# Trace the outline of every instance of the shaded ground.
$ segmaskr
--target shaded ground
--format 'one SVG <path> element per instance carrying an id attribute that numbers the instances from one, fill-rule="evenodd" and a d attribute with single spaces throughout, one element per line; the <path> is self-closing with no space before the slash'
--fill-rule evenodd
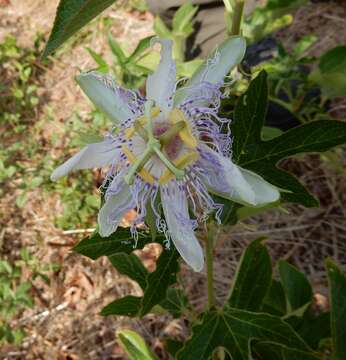
<path id="1" fill-rule="evenodd" d="M 25 328 L 27 335 L 20 349 L 9 346 L 0 349 L 0 359 L 126 359 L 116 342 L 115 330 L 125 327 L 134 328 L 146 337 L 158 354 L 164 357 L 162 340 L 166 334 L 179 339 L 188 335 L 186 324 L 168 317 L 148 315 L 141 321 L 118 318 L 102 318 L 98 313 L 101 308 L 115 298 L 128 294 L 140 295 L 140 289 L 131 281 L 117 274 L 105 258 L 94 262 L 69 251 L 71 246 L 79 241 L 87 231 L 86 227 L 94 227 L 94 217 L 89 218 L 87 225 L 81 221 L 72 228 L 61 230 L 56 225 L 56 217 L 64 212 L 64 205 L 59 193 L 49 188 L 44 192 L 39 186 L 30 190 L 28 199 L 23 207 L 17 207 L 16 202 L 24 179 L 7 182 L 0 203 L 0 241 L 2 257 L 16 260 L 20 247 L 27 247 L 41 262 L 60 264 L 60 269 L 51 274 L 52 281 L 49 286 L 37 279 L 34 290 L 35 307 L 24 312 L 16 323 Z M 309 274 L 318 293 L 325 294 L 325 274 L 322 260 L 327 256 L 334 256 L 341 264 L 346 264 L 346 219 L 345 215 L 346 193 L 345 179 L 316 155 L 285 162 L 284 166 L 298 175 L 321 201 L 321 209 L 304 209 L 298 206 L 288 208 L 286 212 L 275 211 L 258 216 L 239 225 L 230 233 L 229 228 L 220 235 L 215 272 L 218 301 L 222 301 L 229 286 L 229 282 L 241 253 L 247 243 L 258 236 L 267 236 L 274 259 L 282 256 L 292 260 Z M 33 125 L 41 124 L 31 134 L 41 147 L 41 157 L 21 159 L 28 173 L 39 166 L 44 154 L 52 153 L 53 160 L 66 158 L 68 154 L 65 148 L 70 141 L 69 134 L 62 130 L 68 126 L 77 110 L 85 124 L 91 124 L 89 102 L 82 96 L 73 79 L 79 69 L 89 69 L 96 66 L 84 48 L 88 46 L 97 51 L 110 53 L 105 44 L 108 30 L 121 42 L 133 48 L 139 39 L 151 33 L 152 17 L 111 9 L 103 15 L 109 22 L 99 19 L 66 45 L 48 65 L 42 65 L 38 60 L 37 67 L 41 69 L 38 90 L 42 100 L 38 110 L 30 120 Z M 318 35 L 320 40 L 312 50 L 315 55 L 335 45 L 346 43 L 345 6 L 330 2 L 325 4 L 311 4 L 299 10 L 293 26 L 279 35 L 289 45 L 305 34 L 313 32 Z M 47 35 L 52 24 L 57 1 L 49 2 L 42 0 L 0 0 L 0 43 L 8 33 L 15 35 L 22 46 L 32 47 L 37 31 Z M 183 279 L 191 301 L 195 306 L 202 308 L 205 303 L 205 275 L 192 273 L 185 267 Z M 158 254 L 158 248 L 143 250 L 142 255 L 148 267 L 152 266 L 153 260 Z M 93 183 L 89 191 L 96 195 L 100 174 L 94 171 Z M 341 151 L 341 158 L 345 166 L 345 156 Z M 340 100 L 335 106 L 343 106 L 344 102 Z M 57 135 L 57 140 L 52 146 L 52 138 Z M 49 184 L 48 171 L 44 183 Z M 64 185 L 71 185 L 74 178 Z"/>

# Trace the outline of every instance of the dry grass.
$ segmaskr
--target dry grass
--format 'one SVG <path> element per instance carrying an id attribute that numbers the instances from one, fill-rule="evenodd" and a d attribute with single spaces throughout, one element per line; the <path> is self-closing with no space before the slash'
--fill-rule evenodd
<path id="1" fill-rule="evenodd" d="M 0 219 L 0 241 L 3 245 L 2 252 L 15 259 L 21 247 L 26 247 L 43 262 L 53 262 L 61 265 L 60 269 L 53 274 L 51 287 L 38 280 L 35 284 L 35 309 L 25 311 L 17 323 L 26 328 L 27 336 L 21 348 L 5 347 L 0 350 L 0 359 L 58 359 L 127 359 L 116 342 L 115 330 L 125 327 L 135 328 L 143 334 L 157 352 L 165 359 L 162 340 L 166 334 L 184 339 L 188 333 L 185 323 L 166 316 L 148 315 L 140 321 L 123 318 L 103 318 L 98 314 L 100 309 L 110 301 L 126 294 L 141 294 L 138 286 L 126 278 L 119 276 L 106 259 L 91 261 L 70 251 L 70 247 L 81 239 L 81 235 L 65 233 L 54 227 L 54 218 L 62 209 L 61 199 L 55 194 L 45 194 L 38 189 L 31 192 L 29 200 L 23 209 L 18 209 L 14 204 L 19 184 L 11 184 L 9 190 L 0 202 L 0 212 L 6 213 L 6 218 Z M 304 209 L 299 206 L 287 207 L 288 212 L 272 211 L 255 217 L 231 229 L 224 229 L 219 238 L 215 267 L 217 297 L 219 302 L 223 301 L 240 255 L 248 242 L 259 236 L 266 236 L 274 259 L 284 256 L 295 263 L 309 274 L 317 292 L 325 293 L 325 273 L 322 260 L 327 256 L 333 256 L 342 264 L 346 265 L 346 229 L 345 212 L 346 190 L 345 179 L 314 155 L 296 160 L 286 160 L 283 165 L 298 175 L 302 180 L 321 201 L 321 209 Z M 57 132 L 76 107 L 84 115 L 90 108 L 75 85 L 73 78 L 78 70 L 91 68 L 95 65 L 84 49 L 85 43 L 97 51 L 105 51 L 105 36 L 102 21 L 95 21 L 91 31 L 87 29 L 81 32 L 86 39 L 82 43 L 74 42 L 72 50 L 62 53 L 44 73 L 40 90 L 56 117 L 54 125 L 47 126 L 39 136 L 50 139 L 52 133 Z M 52 23 L 57 2 L 38 0 L 0 0 L 0 42 L 8 32 L 16 35 L 23 46 L 30 46 L 37 31 L 48 33 Z M 281 36 L 288 45 L 307 33 L 314 31 L 321 39 L 313 50 L 315 54 L 338 44 L 346 43 L 345 18 L 342 5 L 330 4 L 313 4 L 300 10 L 292 27 Z M 122 42 L 133 48 L 138 39 L 151 33 L 152 22 L 150 17 L 140 18 L 131 14 L 111 9 L 105 14 L 115 21 L 110 31 Z M 201 310 L 205 303 L 205 275 L 193 273 L 183 265 L 183 282 L 192 303 Z M 143 251 L 147 265 L 151 266 L 156 254 L 151 251 Z M 58 147 L 44 150 L 53 152 L 57 158 L 64 150 Z M 35 121 L 44 116 L 44 106 Z M 37 166 L 29 161 L 28 167 Z"/>

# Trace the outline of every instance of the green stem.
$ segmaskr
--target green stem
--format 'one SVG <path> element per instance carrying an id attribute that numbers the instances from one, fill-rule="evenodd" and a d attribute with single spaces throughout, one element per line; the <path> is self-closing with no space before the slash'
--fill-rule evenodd
<path id="1" fill-rule="evenodd" d="M 228 36 L 232 36 L 232 25 L 233 11 L 228 11 L 226 8 L 225 15 L 226 29 Z"/>
<path id="2" fill-rule="evenodd" d="M 184 170 L 178 169 L 174 164 L 170 162 L 170 160 L 165 157 L 165 156 L 158 147 L 154 147 L 153 149 L 157 155 L 164 164 L 175 176 L 178 180 L 180 180 L 184 177 L 185 173 Z"/>
<path id="3" fill-rule="evenodd" d="M 232 22 L 231 35 L 235 36 L 241 34 L 241 27 L 244 9 L 245 4 L 245 0 L 237 0 L 234 6 Z"/>
<path id="4" fill-rule="evenodd" d="M 180 121 L 176 123 L 170 128 L 168 130 L 158 137 L 159 142 L 160 140 L 161 145 L 165 145 L 169 143 L 185 126 L 185 122 L 184 121 Z"/>
<path id="5" fill-rule="evenodd" d="M 210 309 L 215 306 L 214 288 L 213 279 L 213 258 L 214 238 L 213 234 L 214 230 L 212 225 L 208 224 L 207 228 L 206 245 L 206 255 L 207 277 L 207 283 L 208 305 L 208 309 Z"/>
<path id="6" fill-rule="evenodd" d="M 148 137 L 149 141 L 154 140 L 153 125 L 152 121 L 151 110 L 154 105 L 154 102 L 151 100 L 149 100 L 145 103 L 144 108 L 144 112 L 145 116 L 147 119 L 147 123 Z"/>
<path id="7" fill-rule="evenodd" d="M 175 35 L 174 40 L 174 46 L 173 50 L 174 56 L 176 61 L 180 62 L 184 62 L 185 58 L 185 44 L 186 40 L 184 36 L 185 35 Z"/>
<path id="8" fill-rule="evenodd" d="M 134 176 L 138 169 L 142 167 L 148 160 L 152 155 L 157 145 L 154 144 L 159 143 L 158 140 L 154 139 L 154 143 L 150 142 L 149 142 L 147 147 L 143 154 L 138 158 L 137 159 L 135 163 L 133 164 L 124 178 L 125 182 L 130 185 L 132 184 Z"/>

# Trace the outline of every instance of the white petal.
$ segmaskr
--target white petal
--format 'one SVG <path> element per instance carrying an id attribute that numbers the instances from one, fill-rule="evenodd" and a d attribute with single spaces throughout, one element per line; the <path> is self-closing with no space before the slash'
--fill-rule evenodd
<path id="1" fill-rule="evenodd" d="M 248 170 L 242 168 L 234 164 L 230 159 L 225 157 L 209 148 L 205 146 L 202 148 L 203 152 L 208 154 L 208 158 L 201 157 L 200 161 L 202 167 L 206 173 L 203 177 L 203 180 L 212 192 L 231 200 L 246 205 L 255 206 L 259 207 L 278 200 L 280 196 L 278 189 L 266 181 L 258 175 Z"/>
<path id="2" fill-rule="evenodd" d="M 82 73 L 76 77 L 76 80 L 85 93 L 94 104 L 98 108 L 106 114 L 109 118 L 115 122 L 120 123 L 134 116 L 133 115 L 121 90 L 110 76 L 101 74 L 95 71 Z"/>
<path id="3" fill-rule="evenodd" d="M 252 188 L 255 194 L 255 202 L 256 206 L 262 206 L 266 204 L 278 201 L 280 197 L 280 193 L 277 188 L 266 181 L 259 175 L 248 170 L 238 167 L 246 181 Z"/>
<path id="4" fill-rule="evenodd" d="M 174 182 L 170 182 L 168 186 L 170 191 L 168 193 L 161 188 L 161 198 L 163 209 L 169 232 L 176 248 L 186 263 L 196 272 L 202 271 L 204 264 L 204 258 L 202 249 L 195 235 L 188 211 L 188 206 L 186 196 L 184 191 L 180 190 Z"/>
<path id="5" fill-rule="evenodd" d="M 100 210 L 98 216 L 99 234 L 103 237 L 109 236 L 116 231 L 119 224 L 126 212 L 133 208 L 133 200 L 128 185 L 124 182 L 120 183 L 120 188 L 117 193 L 113 194 L 106 195 L 106 199 L 105 203 Z"/>
<path id="6" fill-rule="evenodd" d="M 172 57 L 172 41 L 167 39 L 155 39 L 156 41 L 161 43 L 161 60 L 159 65 L 155 72 L 152 75 L 148 76 L 146 88 L 147 98 L 155 101 L 156 105 L 160 107 L 164 114 L 168 114 L 168 113 L 172 107 L 172 97 L 175 89 L 176 75 L 176 66 L 174 61 Z"/>
<path id="7" fill-rule="evenodd" d="M 99 143 L 89 144 L 67 161 L 56 169 L 54 171 L 51 176 L 51 180 L 56 180 L 61 177 L 67 175 L 69 172 L 80 169 L 84 169 L 97 167 L 100 168 L 107 165 L 117 162 L 119 155 L 118 151 L 115 147 L 114 142 L 107 140 Z"/>
<path id="8" fill-rule="evenodd" d="M 176 92 L 174 103 L 176 106 L 191 96 L 198 96 L 200 91 L 197 86 L 202 82 L 209 82 L 213 84 L 223 82 L 224 78 L 235 66 L 239 64 L 245 55 L 246 47 L 246 40 L 240 36 L 235 36 L 229 38 L 222 43 L 216 50 L 197 70 L 192 77 L 182 89 Z M 192 91 L 191 87 L 195 88 Z"/>

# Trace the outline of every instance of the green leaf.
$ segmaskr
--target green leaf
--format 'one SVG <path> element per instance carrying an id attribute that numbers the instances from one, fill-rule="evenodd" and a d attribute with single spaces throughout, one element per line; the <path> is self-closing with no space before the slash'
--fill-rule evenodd
<path id="1" fill-rule="evenodd" d="M 217 311 L 215 310 L 205 313 L 201 319 L 200 323 L 193 326 L 193 333 L 191 337 L 185 344 L 184 348 L 177 354 L 177 360 L 205 360 L 210 359 L 214 350 L 218 347 L 224 347 L 229 353 L 233 360 L 248 360 L 250 355 L 250 349 L 249 344 L 251 340 L 266 341 L 270 341 L 293 349 L 311 353 L 310 349 L 299 336 L 295 333 L 291 327 L 279 318 L 271 315 L 255 313 L 231 308 L 228 308 L 223 311 Z"/>
<path id="2" fill-rule="evenodd" d="M 320 60 L 319 66 L 311 73 L 310 78 L 311 80 L 316 82 L 321 87 L 323 95 L 324 95 L 330 98 L 346 95 L 346 46 L 340 46 L 330 50 L 321 57 Z"/>
<path id="3" fill-rule="evenodd" d="M 282 135 L 283 133 L 283 131 L 277 128 L 268 126 L 264 126 L 262 129 L 262 140 L 265 141 L 271 140 L 278 136 Z"/>
<path id="4" fill-rule="evenodd" d="M 159 360 L 151 351 L 145 342 L 145 341 L 140 335 L 133 331 L 129 330 L 121 330 L 117 332 L 118 339 L 121 346 L 127 354 L 132 360 Z"/>
<path id="5" fill-rule="evenodd" d="M 156 16 L 154 22 L 154 30 L 157 35 L 162 38 L 166 38 L 170 39 L 172 36 L 171 32 L 170 31 L 163 21 L 159 16 Z"/>
<path id="6" fill-rule="evenodd" d="M 120 44 L 110 35 L 109 36 L 108 41 L 112 52 L 116 57 L 118 61 L 122 66 L 127 62 L 127 58 Z"/>
<path id="7" fill-rule="evenodd" d="M 97 70 L 101 72 L 106 73 L 109 71 L 109 67 L 107 63 L 102 57 L 102 56 L 91 49 L 87 47 L 86 49 L 98 65 L 98 66 Z"/>
<path id="8" fill-rule="evenodd" d="M 259 238 L 251 243 L 244 252 L 240 260 L 228 302 L 230 307 L 252 311 L 256 311 L 261 308 L 263 300 L 271 285 L 272 269 L 272 265 L 270 256 L 266 248 L 262 243 L 265 238 Z"/>
<path id="9" fill-rule="evenodd" d="M 262 213 L 269 210 L 276 208 L 280 205 L 280 201 L 276 201 L 278 202 L 271 203 L 266 205 L 262 207 L 258 207 L 244 206 L 237 208 L 236 213 L 237 219 L 240 221 L 245 219 L 251 216 L 254 216 Z"/>
<path id="10" fill-rule="evenodd" d="M 144 295 L 141 302 L 141 309 L 139 315 L 142 316 L 148 313 L 154 305 L 158 304 L 165 299 L 167 290 L 168 287 L 176 282 L 176 275 L 179 270 L 179 255 L 175 248 L 168 250 L 163 250 L 156 264 L 156 270 L 148 275 L 146 279 L 147 285 L 144 292 Z"/>
<path id="11" fill-rule="evenodd" d="M 120 315 L 124 316 L 133 317 L 137 316 L 140 307 L 141 297 L 131 296 L 133 295 L 129 295 L 122 298 L 116 300 L 112 302 L 103 308 L 100 313 L 103 316 L 116 315 Z"/>
<path id="12" fill-rule="evenodd" d="M 295 267 L 291 265 L 285 261 L 281 260 L 279 263 L 279 269 L 281 281 L 283 285 L 286 294 L 287 300 L 287 309 L 289 313 L 298 309 L 304 306 L 312 301 L 312 297 L 313 295 L 311 286 L 306 276 Z"/>
<path id="13" fill-rule="evenodd" d="M 294 46 L 293 50 L 293 54 L 295 57 L 299 57 L 300 56 L 314 44 L 318 39 L 318 37 L 314 35 L 306 35 Z"/>
<path id="14" fill-rule="evenodd" d="M 190 35 L 193 31 L 192 20 L 198 9 L 198 7 L 191 4 L 193 3 L 189 2 L 180 7 L 176 12 L 173 18 L 172 24 L 173 32 L 176 34 L 180 34 L 186 36 L 186 37 Z"/>
<path id="15" fill-rule="evenodd" d="M 286 314 L 286 298 L 284 290 L 281 283 L 273 278 L 269 291 L 265 297 L 263 303 L 263 311 L 273 315 L 282 316 L 282 315 Z"/>
<path id="16" fill-rule="evenodd" d="M 323 55 L 320 59 L 319 67 L 322 73 L 326 74 L 327 73 L 336 73 L 334 72 L 340 73 L 346 75 L 346 46 L 339 46 L 330 50 Z"/>
<path id="17" fill-rule="evenodd" d="M 169 288 L 166 293 L 166 297 L 160 304 L 161 308 L 162 307 L 170 313 L 174 318 L 178 318 L 181 317 L 184 312 L 185 309 L 190 308 L 190 306 L 187 298 L 181 289 Z"/>
<path id="18" fill-rule="evenodd" d="M 301 324 L 297 327 L 295 329 L 304 340 L 310 346 L 314 349 L 318 349 L 321 340 L 331 337 L 330 318 L 330 312 L 323 313 L 316 316 L 310 309 L 303 318 Z"/>
<path id="19" fill-rule="evenodd" d="M 110 256 L 119 252 L 130 253 L 136 249 L 142 249 L 147 244 L 151 242 L 151 235 L 145 231 L 138 231 L 138 241 L 136 246 L 129 228 L 118 228 L 117 231 L 108 237 L 102 237 L 96 232 L 92 235 L 84 239 L 77 245 L 73 249 L 73 250 L 94 260 L 102 256 Z M 160 233 L 156 238 L 157 243 L 162 241 L 166 238 Z"/>
<path id="20" fill-rule="evenodd" d="M 146 210 L 145 223 L 149 228 L 151 235 L 153 243 L 154 242 L 156 238 L 157 232 L 156 220 L 156 216 L 153 210 L 151 203 L 151 201 L 148 201 L 146 206 Z M 155 205 L 159 205 L 157 203 L 157 196 L 155 199 Z"/>
<path id="21" fill-rule="evenodd" d="M 52 31 L 43 53 L 43 57 L 47 56 L 80 29 L 104 10 L 115 2 L 115 0 L 61 0 L 58 6 Z"/>
<path id="22" fill-rule="evenodd" d="M 139 258 L 135 254 L 117 253 L 119 254 L 114 254 L 108 257 L 113 266 L 116 268 L 119 273 L 127 276 L 131 279 L 135 281 L 140 285 L 142 289 L 145 289 L 146 285 L 145 279 L 148 274 L 147 269 L 143 265 Z"/>
<path id="23" fill-rule="evenodd" d="M 177 354 L 179 350 L 181 350 L 184 344 L 184 343 L 181 342 L 176 340 L 170 339 L 166 339 L 165 342 L 165 348 L 173 357 L 175 360 Z"/>
<path id="24" fill-rule="evenodd" d="M 148 313 L 154 306 L 163 302 L 166 297 L 168 287 L 176 282 L 176 274 L 179 270 L 179 255 L 175 248 L 170 249 L 172 250 L 163 250 L 156 264 L 156 270 L 150 273 L 143 269 L 139 263 L 132 257 L 127 257 L 125 261 L 123 256 L 118 257 L 110 256 L 110 258 L 121 259 L 121 261 L 114 264 L 117 268 L 119 267 L 123 273 L 129 276 L 140 284 L 144 293 L 143 297 L 128 296 L 114 301 L 102 309 L 101 315 L 124 315 L 133 317 L 136 316 L 143 316 Z M 146 276 L 142 278 L 143 277 L 145 271 Z"/>
<path id="25" fill-rule="evenodd" d="M 133 62 L 137 60 L 149 47 L 150 49 L 151 40 L 152 40 L 154 36 L 150 36 L 140 40 L 137 46 L 127 61 L 129 62 Z"/>
<path id="26" fill-rule="evenodd" d="M 335 357 L 336 360 L 341 360 L 346 359 L 346 325 L 346 276 L 333 261 L 332 259 L 327 259 L 326 264 L 328 272 L 329 285 L 330 293 L 331 315 L 331 327 Z"/>
<path id="27" fill-rule="evenodd" d="M 260 360 L 318 360 L 321 358 L 314 353 L 301 350 L 293 349 L 287 346 L 273 342 L 260 342 L 255 345 L 255 351 L 258 356 Z"/>
<path id="28" fill-rule="evenodd" d="M 262 129 L 267 110 L 268 93 L 267 78 L 266 72 L 262 71 L 251 83 L 246 93 L 238 100 L 234 113 L 234 119 L 232 123 L 233 140 L 232 145 L 232 158 L 234 162 L 239 163 L 242 157 L 246 152 L 246 147 L 250 144 L 258 143 L 261 139 Z"/>
<path id="29" fill-rule="evenodd" d="M 191 78 L 192 76 L 203 63 L 204 61 L 201 59 L 195 59 L 193 60 L 181 63 L 177 63 L 177 71 L 178 77 L 186 77 Z"/>
<path id="30" fill-rule="evenodd" d="M 283 134 L 268 141 L 263 141 L 261 137 L 266 113 L 268 88 L 267 87 L 266 74 L 263 70 L 251 83 L 249 89 L 237 102 L 231 127 L 233 137 L 232 158 L 235 163 L 258 174 L 268 181 L 282 190 L 281 202 L 296 202 L 308 207 L 318 206 L 318 202 L 294 176 L 280 169 L 276 166 L 282 159 L 302 153 L 311 152 L 323 152 L 346 142 L 346 123 L 341 121 L 324 120 L 316 121 L 291 129 Z M 223 202 L 226 206 L 226 211 L 223 215 L 223 221 L 234 221 L 235 213 L 238 206 L 224 200 Z"/>

